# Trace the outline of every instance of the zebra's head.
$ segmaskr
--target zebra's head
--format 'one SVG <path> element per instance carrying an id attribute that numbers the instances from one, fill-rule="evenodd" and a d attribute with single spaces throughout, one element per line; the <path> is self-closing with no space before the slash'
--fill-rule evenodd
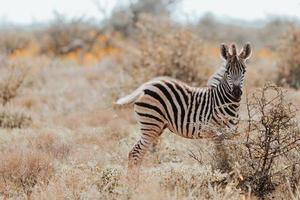
<path id="1" fill-rule="evenodd" d="M 245 75 L 246 69 L 245 61 L 250 57 L 251 53 L 251 48 L 249 43 L 246 43 L 240 52 L 240 53 L 237 54 L 236 46 L 232 43 L 230 51 L 228 46 L 224 44 L 221 45 L 221 55 L 225 61 L 225 70 L 224 77 L 228 84 L 233 95 L 236 99 L 240 99 L 240 98 L 242 94 L 242 89 Z"/>

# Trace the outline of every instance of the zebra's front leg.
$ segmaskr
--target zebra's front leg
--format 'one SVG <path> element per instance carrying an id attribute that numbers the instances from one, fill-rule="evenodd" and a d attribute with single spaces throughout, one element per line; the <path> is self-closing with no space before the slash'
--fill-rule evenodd
<path id="1" fill-rule="evenodd" d="M 138 181 L 140 166 L 141 166 L 142 160 L 145 154 L 157 140 L 160 134 L 159 134 L 156 132 L 143 131 L 141 139 L 134 145 L 128 156 L 128 177 L 131 181 L 132 180 Z"/>

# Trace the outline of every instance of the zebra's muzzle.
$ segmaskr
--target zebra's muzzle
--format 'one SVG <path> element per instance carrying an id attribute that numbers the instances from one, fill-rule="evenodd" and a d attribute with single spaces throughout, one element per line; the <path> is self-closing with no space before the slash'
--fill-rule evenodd
<path id="1" fill-rule="evenodd" d="M 242 91 L 240 86 L 233 86 L 233 94 L 234 96 L 237 100 L 241 98 L 242 94 Z"/>

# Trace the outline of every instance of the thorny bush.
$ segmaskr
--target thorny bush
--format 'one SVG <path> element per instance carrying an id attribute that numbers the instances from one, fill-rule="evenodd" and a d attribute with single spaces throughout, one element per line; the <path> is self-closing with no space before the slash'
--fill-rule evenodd
<path id="1" fill-rule="evenodd" d="M 253 93 L 252 97 L 246 97 L 246 111 L 247 117 L 240 120 L 239 126 L 231 141 L 230 137 L 222 141 L 222 155 L 226 155 L 226 157 L 222 156 L 217 157 L 220 161 L 214 159 L 213 162 L 221 163 L 227 163 L 231 166 L 226 166 L 226 170 L 232 170 L 230 178 L 234 178 L 238 182 L 237 186 L 245 191 L 250 192 L 261 198 L 266 198 L 276 187 L 281 185 L 287 181 L 290 183 L 292 189 L 296 189 L 300 179 L 300 162 L 296 159 L 300 154 L 300 134 L 299 123 L 296 117 L 297 111 L 295 107 L 287 98 L 286 92 L 281 88 L 271 84 L 266 84 L 264 87 Z M 191 152 L 191 157 L 200 163 L 202 162 L 197 152 Z M 215 151 L 220 152 L 216 145 Z M 225 135 L 230 134 L 230 131 L 223 134 Z"/>
<path id="2" fill-rule="evenodd" d="M 248 117 L 244 132 L 246 133 L 246 140 L 242 146 L 237 146 L 240 150 L 241 154 L 239 163 L 242 167 L 242 171 L 244 179 L 240 182 L 240 186 L 245 188 L 250 186 L 255 195 L 260 197 L 264 197 L 275 189 L 276 186 L 285 181 L 284 178 L 293 178 L 291 177 L 287 177 L 291 170 L 293 171 L 297 170 L 298 161 L 293 159 L 294 154 L 299 154 L 300 146 L 300 137 L 299 122 L 297 121 L 296 114 L 297 110 L 293 104 L 286 99 L 287 93 L 281 88 L 271 84 L 267 84 L 258 91 L 254 93 L 251 99 L 247 98 L 246 104 Z"/>

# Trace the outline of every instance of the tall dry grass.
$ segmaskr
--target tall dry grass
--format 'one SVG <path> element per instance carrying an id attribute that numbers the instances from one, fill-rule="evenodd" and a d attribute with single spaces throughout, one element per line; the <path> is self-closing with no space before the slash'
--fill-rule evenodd
<path id="1" fill-rule="evenodd" d="M 280 85 L 285 85 L 298 89 L 300 85 L 299 79 L 300 73 L 300 46 L 299 48 L 300 40 L 300 29 L 298 28 L 293 28 L 286 32 L 282 39 L 278 54 L 280 55 L 280 59 L 278 63 L 278 70 L 277 83 L 282 84 Z"/>
<path id="2" fill-rule="evenodd" d="M 158 144 L 145 158 L 137 188 L 129 187 L 126 177 L 127 155 L 139 135 L 139 129 L 133 118 L 133 114 L 126 110 L 121 113 L 112 110 L 111 103 L 118 97 L 126 94 L 140 83 L 155 76 L 168 75 L 198 86 L 203 85 L 220 63 L 218 45 L 209 43 L 192 28 L 173 23 L 168 19 L 141 14 L 128 35 L 124 37 L 109 39 L 108 47 L 112 42 L 121 51 L 117 54 L 106 57 L 93 66 L 86 67 L 79 62 L 71 62 L 62 56 L 56 56 L 51 51 L 56 32 L 64 41 L 58 45 L 59 52 L 79 37 L 94 38 L 94 33 L 89 35 L 90 27 L 70 27 L 54 26 L 41 34 L 54 34 L 40 45 L 48 46 L 44 55 L 36 55 L 26 59 L 15 57 L 0 59 L 0 64 L 6 66 L 0 74 L 1 85 L 0 91 L 11 91 L 5 97 L 5 104 L 1 109 L 4 114 L 0 114 L 0 198 L 15 199 L 216 199 L 258 199 L 261 184 L 259 174 L 255 174 L 256 169 L 263 172 L 273 189 L 264 192 L 264 199 L 299 199 L 299 154 L 295 150 L 275 158 L 271 170 L 263 171 L 259 166 L 263 166 L 258 157 L 249 158 L 245 134 L 248 126 L 242 123 L 237 135 L 224 143 L 224 150 L 228 156 L 229 170 L 220 170 L 222 162 L 214 145 L 208 140 L 188 140 L 165 132 Z M 273 79 L 275 73 L 273 68 L 274 58 L 272 49 L 265 47 L 272 55 L 255 53 L 247 71 L 247 88 L 250 93 L 259 94 L 252 89 L 263 86 L 265 80 Z M 258 122 L 251 122 L 251 151 L 256 152 L 258 147 L 262 147 L 259 152 L 264 153 L 265 133 L 262 128 L 263 119 L 277 122 L 275 117 L 284 115 L 288 104 L 274 104 Z M 271 138 L 277 140 L 293 139 L 297 132 L 280 125 Z M 20 76 L 22 67 L 7 68 L 8 64 L 14 58 L 30 68 L 24 77 Z M 289 91 L 286 96 L 299 95 L 297 91 Z M 244 103 L 241 115 L 247 117 Z M 277 148 L 272 142 L 272 151 Z M 260 101 L 250 105 L 260 105 Z M 298 112 L 292 119 L 298 118 Z M 252 169 L 251 164 L 258 168 Z M 258 48 L 253 52 L 260 52 Z M 195 156 L 191 157 L 191 151 Z"/>

